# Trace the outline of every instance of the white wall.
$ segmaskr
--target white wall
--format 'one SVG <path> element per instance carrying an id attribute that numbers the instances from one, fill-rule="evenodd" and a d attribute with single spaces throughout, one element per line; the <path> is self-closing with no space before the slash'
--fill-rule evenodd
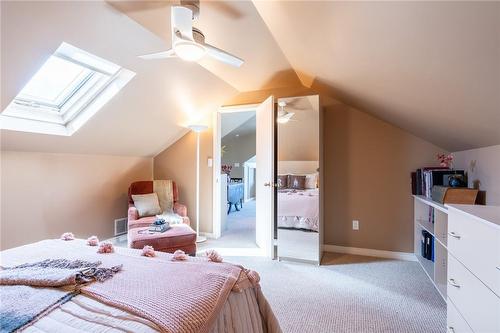
<path id="1" fill-rule="evenodd" d="M 455 167 L 458 169 L 465 169 L 468 173 L 469 186 L 473 187 L 474 183 L 479 181 L 479 189 L 486 191 L 486 205 L 500 205 L 500 145 L 456 152 L 454 153 L 455 159 Z"/>

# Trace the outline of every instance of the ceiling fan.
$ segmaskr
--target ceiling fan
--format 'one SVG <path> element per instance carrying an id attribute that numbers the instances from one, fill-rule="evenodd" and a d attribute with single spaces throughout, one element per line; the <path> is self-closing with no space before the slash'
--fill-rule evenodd
<path id="1" fill-rule="evenodd" d="M 181 1 L 179 5 L 171 6 L 171 21 L 172 43 L 172 48 L 166 51 L 159 52 L 140 56 L 139 57 L 146 60 L 161 59 L 173 57 L 178 57 L 187 61 L 197 61 L 206 56 L 212 57 L 214 59 L 235 67 L 240 67 L 244 62 L 244 60 L 206 43 L 204 34 L 198 29 L 193 26 L 193 21 L 197 19 L 199 14 L 199 1 Z"/>
<path id="2" fill-rule="evenodd" d="M 289 112 L 285 110 L 286 105 L 287 107 L 287 102 L 283 101 L 279 101 L 278 104 L 279 108 L 277 116 L 277 122 L 281 124 L 283 124 L 288 123 L 295 114 L 294 112 Z"/>

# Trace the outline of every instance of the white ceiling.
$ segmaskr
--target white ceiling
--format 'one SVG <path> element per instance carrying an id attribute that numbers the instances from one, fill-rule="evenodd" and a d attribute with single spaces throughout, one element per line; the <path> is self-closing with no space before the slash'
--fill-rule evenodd
<path id="1" fill-rule="evenodd" d="M 199 22 L 195 25 L 204 32 L 207 42 L 245 59 L 244 67 L 236 69 L 206 60 L 200 65 L 173 59 L 148 62 L 138 59 L 137 55 L 171 48 L 169 2 L 144 1 L 103 3 L 97 2 L 2 2 L 1 7 L 1 93 L 2 111 L 49 55 L 64 41 L 137 72 L 136 77 L 109 103 L 72 137 L 57 137 L 2 130 L 2 150 L 16 150 L 151 156 L 165 148 L 186 132 L 184 126 L 193 121 L 209 122 L 211 112 L 241 91 L 304 85 L 327 93 L 351 105 L 398 126 L 449 150 L 458 150 L 500 143 L 500 2 L 430 2 L 232 1 L 202 2 Z"/>

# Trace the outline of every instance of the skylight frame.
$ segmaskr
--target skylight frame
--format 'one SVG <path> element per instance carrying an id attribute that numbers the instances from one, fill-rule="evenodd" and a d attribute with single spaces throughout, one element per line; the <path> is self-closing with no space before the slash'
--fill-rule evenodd
<path id="1" fill-rule="evenodd" d="M 0 128 L 13 130 L 60 135 L 71 135 L 75 132 L 124 86 L 134 77 L 136 73 L 63 42 L 52 56 L 56 57 L 82 67 L 90 73 L 73 88 L 58 105 L 47 103 L 40 101 L 25 99 L 19 93 L 0 115 Z"/>

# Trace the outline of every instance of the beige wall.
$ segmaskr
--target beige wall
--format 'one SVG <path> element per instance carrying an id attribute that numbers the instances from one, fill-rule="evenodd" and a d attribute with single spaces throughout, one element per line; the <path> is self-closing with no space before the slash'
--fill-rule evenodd
<path id="1" fill-rule="evenodd" d="M 338 103 L 329 103 L 325 109 L 323 122 L 324 166 L 323 188 L 324 198 L 324 239 L 326 244 L 367 248 L 393 251 L 412 252 L 413 244 L 413 208 L 410 184 L 410 173 L 419 167 L 435 163 L 435 155 L 443 150 L 436 146 L 409 133 L 365 113 Z M 193 134 L 188 134 L 154 159 L 155 179 L 160 175 L 174 179 L 179 183 L 182 192 L 181 199 L 188 204 L 191 217 L 194 210 L 194 174 L 195 142 Z M 201 190 L 201 231 L 212 232 L 212 208 L 211 169 L 207 167 L 206 160 L 212 153 L 212 133 L 208 132 L 202 135 L 201 164 L 202 181 Z M 234 99 L 231 104 L 261 102 L 270 92 L 279 97 L 308 94 L 307 90 L 297 88 L 290 90 L 279 90 L 245 93 Z M 360 220 L 360 231 L 352 231 L 352 219 Z"/>
<path id="2" fill-rule="evenodd" d="M 278 123 L 278 161 L 319 161 L 319 120 L 320 116 L 318 111 L 318 107 L 312 108 L 295 110 L 289 107 L 287 111 L 295 113 L 291 120 L 284 124 Z M 316 104 L 320 103 L 316 99 Z"/>
<path id="3" fill-rule="evenodd" d="M 154 158 L 154 179 L 171 179 L 175 181 L 179 188 L 180 202 L 188 206 L 188 215 L 192 222 L 192 227 L 195 228 L 195 223 L 196 159 L 196 136 L 194 132 L 189 132 L 175 143 L 156 156 Z M 212 156 L 212 131 L 210 129 L 200 135 L 200 230 L 204 232 L 212 232 L 212 168 L 208 168 L 207 159 Z"/>
<path id="4" fill-rule="evenodd" d="M 455 168 L 466 170 L 468 174 L 469 186 L 473 186 L 475 182 L 479 181 L 479 189 L 486 191 L 486 205 L 500 205 L 500 145 L 487 147 L 457 152 L 454 153 L 455 159 Z"/>
<path id="5" fill-rule="evenodd" d="M 323 182 L 324 204 L 324 240 L 325 244 L 393 251 L 412 252 L 413 246 L 413 202 L 411 196 L 410 173 L 421 166 L 435 164 L 435 154 L 443 150 L 396 127 L 357 110 L 338 104 L 326 108 L 323 121 L 324 129 L 324 178 Z M 352 230 L 352 220 L 359 220 L 360 228 L 357 232 Z"/>
<path id="6" fill-rule="evenodd" d="M 231 173 L 231 177 L 236 178 L 244 178 L 244 163 L 249 159 L 256 155 L 256 136 L 255 132 L 247 134 L 237 137 L 231 134 L 227 135 L 226 137 L 221 140 L 221 144 L 226 147 L 225 152 L 221 159 L 221 164 L 229 164 L 233 166 Z M 239 167 L 235 167 L 234 163 L 238 163 L 241 165 Z"/>
<path id="7" fill-rule="evenodd" d="M 195 202 L 195 185 L 196 137 L 194 133 L 190 132 L 154 157 L 153 164 L 153 170 L 154 179 L 171 179 L 175 181 L 179 187 L 180 193 L 180 201 L 188 206 L 188 214 L 192 221 L 194 228 Z M 212 168 L 208 167 L 207 163 L 207 159 L 212 157 L 213 151 L 213 141 L 212 128 L 201 134 L 200 141 L 200 232 L 212 233 L 212 202 L 213 198 L 212 187 Z M 272 89 L 247 92 L 239 94 L 227 102 L 226 105 L 235 105 L 259 103 L 263 101 L 272 94 L 277 98 L 289 96 L 297 96 L 306 95 L 311 92 L 306 88 L 302 86 L 295 86 L 293 87 Z"/>
<path id="8" fill-rule="evenodd" d="M 152 179 L 152 158 L 97 155 L 80 155 L 1 151 L 1 241 L 0 248 L 4 249 L 48 238 L 59 237 L 62 232 L 71 231 L 78 237 L 85 238 L 94 234 L 103 239 L 112 236 L 115 219 L 127 217 L 127 189 L 132 181 Z"/>

